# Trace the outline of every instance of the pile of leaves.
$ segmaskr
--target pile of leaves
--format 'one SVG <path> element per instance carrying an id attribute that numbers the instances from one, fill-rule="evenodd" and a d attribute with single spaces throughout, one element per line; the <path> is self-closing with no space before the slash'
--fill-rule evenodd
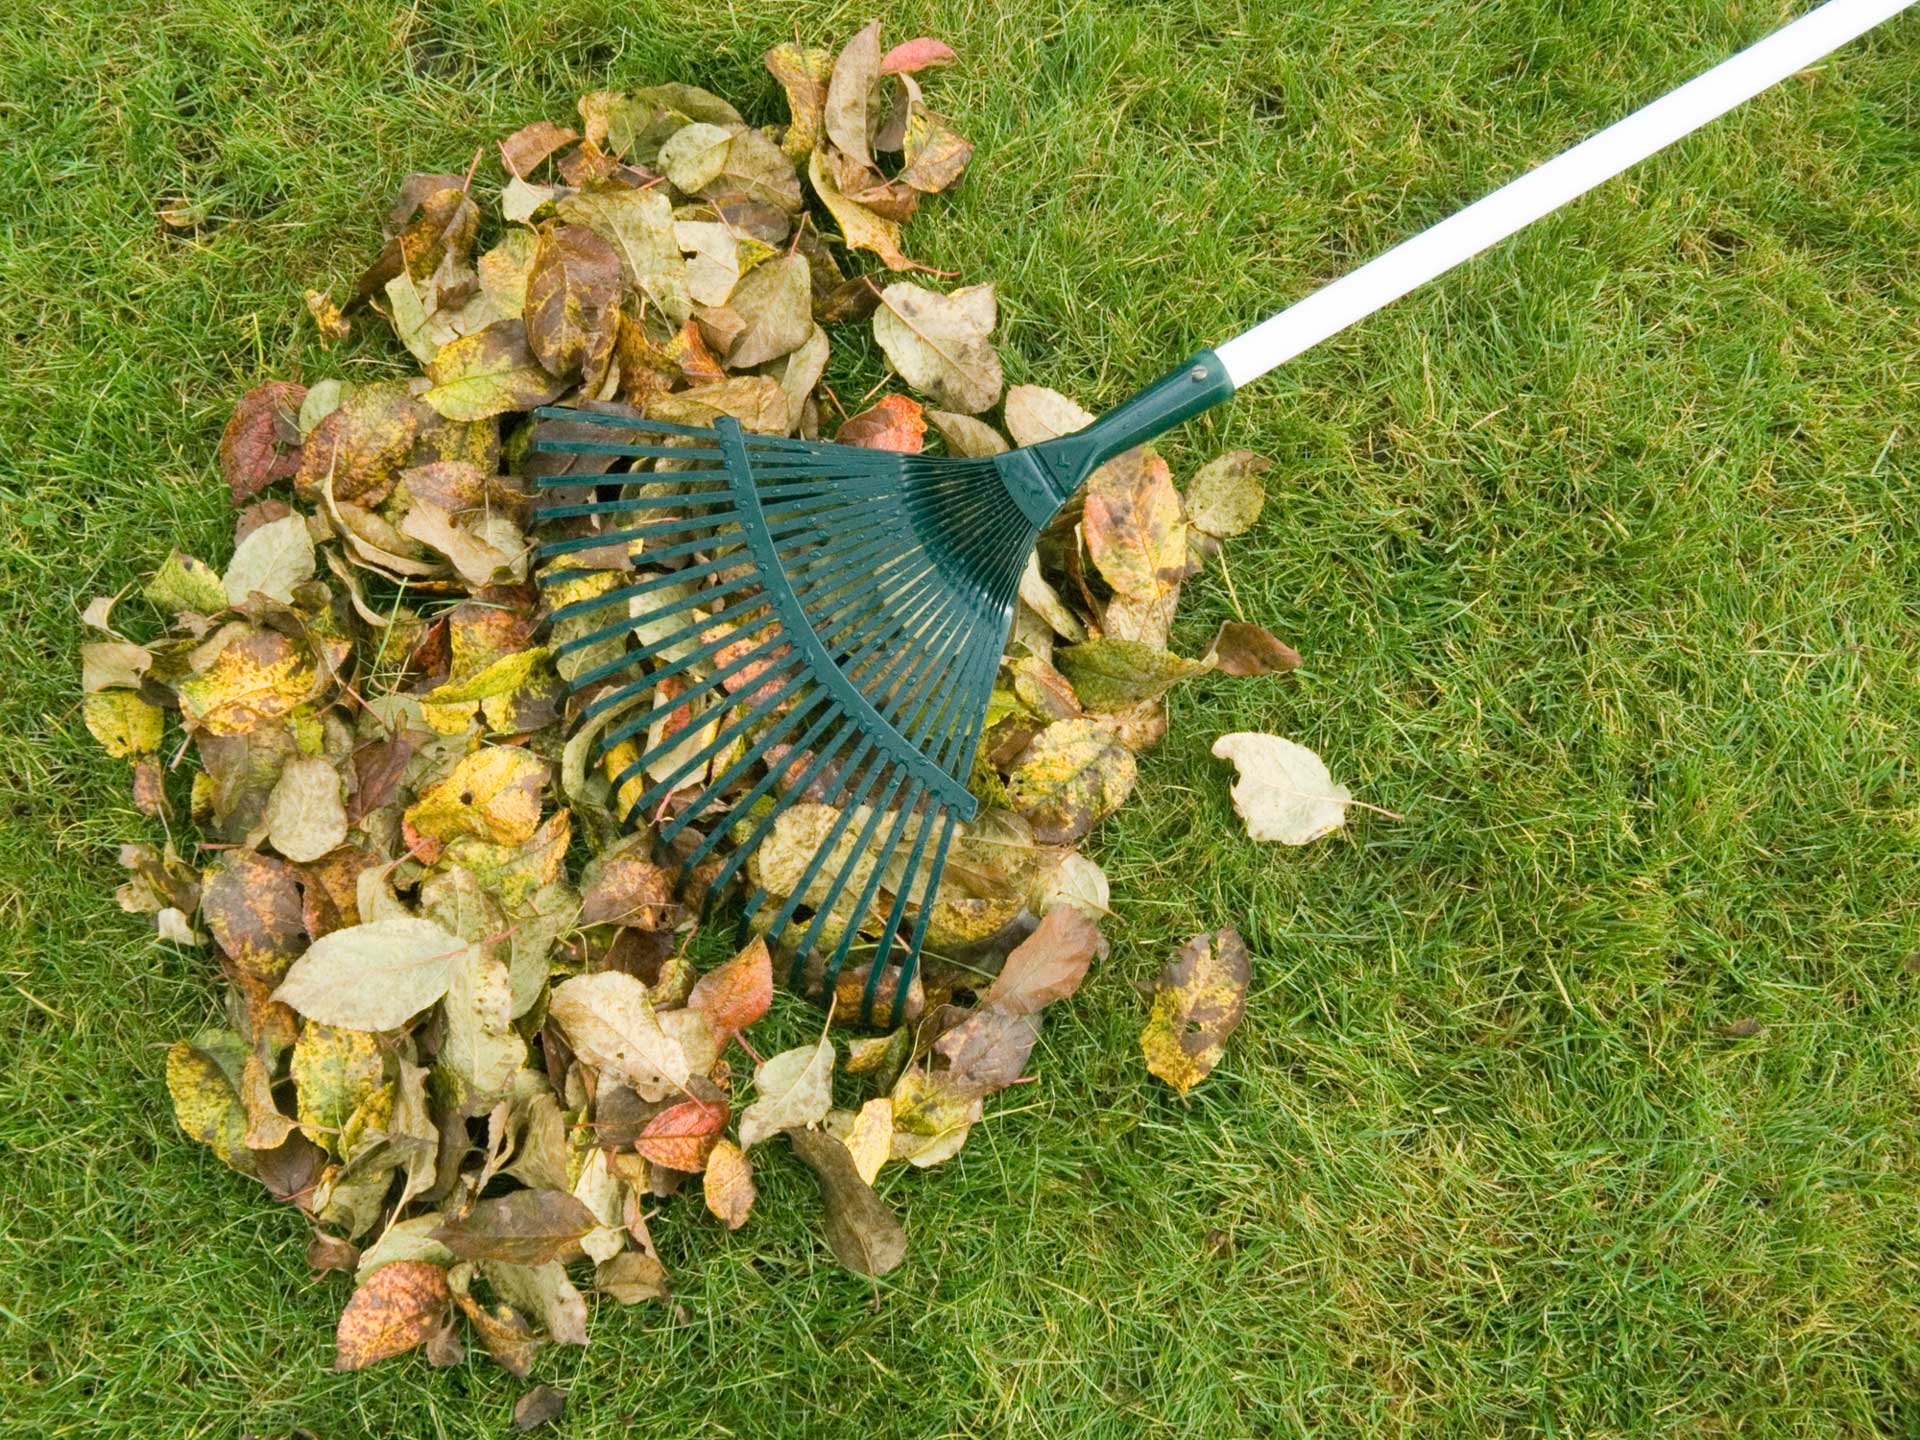
<path id="1" fill-rule="evenodd" d="M 151 915 L 164 941 L 211 949 L 228 983 L 224 1021 L 172 1046 L 165 1076 L 183 1130 L 313 1220 L 310 1264 L 357 1280 L 339 1323 L 337 1364 L 352 1369 L 414 1348 L 452 1364 L 467 1337 L 519 1375 L 542 1343 L 585 1343 L 585 1285 L 624 1304 L 670 1294 L 648 1227 L 664 1210 L 738 1229 L 753 1212 L 755 1148 L 779 1135 L 821 1181 L 826 1241 L 841 1263 L 869 1275 L 899 1264 L 907 1242 L 873 1184 L 883 1165 L 934 1166 L 959 1151 L 989 1096 L 1022 1078 L 1047 1004 L 1072 994 L 1103 947 L 1107 879 L 1075 846 L 1134 789 L 1136 756 L 1167 731 L 1166 691 L 1198 673 L 1272 674 L 1298 658 L 1258 626 L 1228 623 L 1199 660 L 1168 649 L 1180 586 L 1258 515 L 1263 461 L 1239 451 L 1201 468 L 1181 495 L 1163 458 L 1143 448 L 1105 466 L 1049 533 L 1029 570 L 972 783 L 984 803 L 937 892 L 925 977 L 888 998 L 888 1030 L 759 1054 L 751 1033 L 773 1002 L 774 958 L 760 939 L 697 974 L 693 894 L 646 834 L 618 830 L 620 750 L 595 769 L 567 682 L 602 655 L 560 656 L 550 609 L 660 571 L 638 544 L 589 550 L 588 575 L 541 593 L 528 534 L 531 486 L 558 477 L 600 495 L 645 482 L 586 457 L 533 452 L 533 408 L 553 400 L 697 423 L 728 413 L 756 431 L 976 455 L 1069 432 L 1092 417 L 1054 390 L 1002 383 L 991 286 L 942 291 L 849 269 L 860 250 L 903 272 L 902 228 L 923 200 L 959 179 L 971 147 L 924 99 L 919 76 L 955 57 L 931 38 L 883 49 L 875 24 L 836 54 L 784 44 L 766 56 L 791 105 L 787 124 L 757 129 L 721 98 L 685 84 L 581 96 L 578 128 L 538 121 L 501 141 L 496 224 L 474 198 L 478 172 L 407 177 L 378 255 L 341 307 L 314 291 L 308 305 L 329 338 L 377 314 L 425 372 L 375 381 L 266 382 L 238 402 L 218 457 L 238 518 L 225 568 L 174 552 L 140 593 L 158 623 L 95 600 L 83 657 L 84 721 L 108 752 L 131 762 L 135 804 L 185 837 L 124 846 L 123 908 Z M 1247 949 L 1229 929 L 1189 941 L 1164 974 L 1142 1042 L 1152 1070 L 1183 1091 L 1206 1076 L 1245 1006 Z M 831 327 L 866 326 L 905 387 L 856 409 L 824 383 Z M 769 889 L 805 870 L 826 804 L 802 804 L 754 871 Z M 1338 823 L 1346 792 L 1304 806 L 1290 759 L 1270 837 L 1297 842 Z M 1231 738 L 1242 766 L 1279 765 L 1246 735 Z"/>

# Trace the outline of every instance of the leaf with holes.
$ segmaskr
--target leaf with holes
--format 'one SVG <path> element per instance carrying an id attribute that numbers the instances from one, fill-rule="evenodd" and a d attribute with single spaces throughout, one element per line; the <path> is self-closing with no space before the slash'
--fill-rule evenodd
<path id="1" fill-rule="evenodd" d="M 1249 953 L 1238 932 L 1231 927 L 1189 938 L 1156 979 L 1151 1013 L 1140 1040 L 1149 1070 L 1183 1095 L 1211 1073 L 1222 1054 L 1227 1040 L 1244 1018 L 1250 974 Z"/>

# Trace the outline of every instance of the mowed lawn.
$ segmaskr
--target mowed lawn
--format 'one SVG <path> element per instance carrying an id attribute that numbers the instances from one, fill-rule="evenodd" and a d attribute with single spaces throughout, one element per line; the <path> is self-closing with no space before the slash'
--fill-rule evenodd
<path id="1" fill-rule="evenodd" d="M 835 1267 L 818 1237 L 812 1177 L 769 1152 L 756 1218 L 732 1237 L 682 1204 L 656 1223 L 678 1306 L 596 1307 L 589 1349 L 543 1352 L 535 1375 L 571 1391 L 564 1434 L 663 1436 L 1864 1436 L 1920 1433 L 1920 17 L 1910 15 L 1435 287 L 1324 347 L 1165 446 L 1179 477 L 1228 444 L 1274 457 L 1264 518 L 1188 591 L 1175 641 L 1190 654 L 1229 616 L 1264 622 L 1306 654 L 1295 676 L 1191 685 L 1129 804 L 1089 845 L 1114 880 L 1113 950 L 954 1162 L 882 1180 L 913 1237 L 910 1261 L 874 1289 Z M 784 37 L 837 43 L 874 13 L 864 6 L 367 0 L 46 1 L 0 18 L 0 1128 L 0 1431 L 35 1436 L 497 1436 L 523 1386 L 481 1358 L 439 1373 L 415 1356 L 343 1377 L 328 1369 L 344 1280 L 307 1281 L 302 1222 L 176 1131 L 161 1078 L 163 1046 L 214 1014 L 212 960 L 159 945 L 112 901 L 119 841 L 157 837 L 77 719 L 79 608 L 148 572 L 173 544 L 219 559 L 230 527 L 213 448 L 235 396 L 258 379 L 394 374 L 405 357 L 377 325 L 323 353 L 299 293 L 351 280 L 405 171 L 464 169 L 477 147 L 596 88 L 690 79 L 780 119 L 761 52 Z M 1008 375 L 1103 405 L 1775 27 L 1793 7 L 1731 0 L 1242 0 L 895 4 L 887 33 L 942 35 L 963 57 L 928 93 L 980 146 L 971 176 L 909 228 L 912 253 L 1000 290 Z M 1219 1071 L 1184 1102 L 1143 1071 L 1136 988 L 1187 934 L 1231 922 L 1255 953 L 1250 1013 Z M 1314 746 L 1376 814 L 1302 852 L 1248 842 L 1209 744 L 1230 729 L 1274 730 Z M 176 196 L 207 208 L 204 229 L 170 232 L 155 217 Z"/>

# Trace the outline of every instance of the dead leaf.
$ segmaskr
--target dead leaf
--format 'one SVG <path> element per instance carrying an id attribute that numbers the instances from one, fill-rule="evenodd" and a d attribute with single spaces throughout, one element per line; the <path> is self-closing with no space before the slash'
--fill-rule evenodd
<path id="1" fill-rule="evenodd" d="M 896 1268 L 906 1256 L 907 1238 L 891 1211 L 860 1176 L 848 1146 L 824 1132 L 802 1128 L 785 1131 L 796 1155 L 816 1173 L 825 1203 L 824 1228 L 829 1247 L 842 1265 L 860 1275 L 879 1276 Z"/>
<path id="2" fill-rule="evenodd" d="M 289 969 L 273 997 L 311 1019 L 364 1032 L 394 1029 L 441 998 L 450 983 L 453 965 L 465 952 L 465 943 L 429 920 L 390 917 L 335 931 L 315 942 Z"/>
<path id="3" fill-rule="evenodd" d="M 1247 676 L 1286 672 L 1297 667 L 1303 659 L 1298 652 L 1259 626 L 1230 621 L 1222 623 L 1208 649 L 1206 660 L 1222 673 L 1235 676 Z"/>
<path id="4" fill-rule="evenodd" d="M 777 1132 L 815 1124 L 826 1114 L 831 1104 L 831 1079 L 835 1057 L 832 1041 L 823 1039 L 813 1046 L 803 1046 L 776 1054 L 756 1067 L 754 1082 L 756 1097 L 740 1116 L 739 1142 L 744 1151 Z"/>
<path id="5" fill-rule="evenodd" d="M 707 1157 L 703 1180 L 704 1201 L 709 1211 L 731 1230 L 737 1230 L 745 1224 L 757 1196 L 752 1177 L 751 1163 L 739 1146 L 723 1138 L 717 1140 Z"/>
<path id="6" fill-rule="evenodd" d="M 500 1261 L 515 1265 L 532 1266 L 577 1255 L 580 1241 L 597 1223 L 592 1213 L 575 1196 L 559 1190 L 522 1189 L 479 1201 L 462 1217 L 445 1219 L 432 1233 L 432 1238 L 463 1259 Z"/>
<path id="7" fill-rule="evenodd" d="M 350 1372 L 418 1347 L 437 1328 L 449 1304 L 449 1290 L 445 1269 L 424 1261 L 396 1261 L 379 1268 L 356 1290 L 339 1318 L 336 1335 L 336 1370 Z"/>
<path id="8" fill-rule="evenodd" d="M 558 1421 L 564 1412 L 567 1398 L 567 1391 L 542 1383 L 522 1395 L 514 1406 L 513 1421 L 517 1432 L 526 1433 Z"/>
<path id="9" fill-rule="evenodd" d="M 699 1173 L 705 1169 L 710 1153 L 720 1138 L 728 1116 L 727 1105 L 694 1099 L 685 1101 L 661 1111 L 648 1122 L 634 1143 L 634 1149 L 655 1164 L 686 1173 Z"/>
<path id="10" fill-rule="evenodd" d="M 972 414 L 988 408 L 1001 396 L 1002 366 L 989 338 L 996 321 L 997 309 L 992 285 L 971 286 L 947 296 L 904 281 L 885 286 L 873 318 L 873 331 L 886 356 L 907 382 L 952 410 Z"/>
<path id="11" fill-rule="evenodd" d="M 1033 1015 L 1052 1002 L 1072 996 L 1082 984 L 1091 963 L 1103 944 L 1097 925 L 1073 904 L 1058 904 L 1047 910 L 1035 931 L 1009 954 L 1000 972 L 981 999 L 981 1006 L 1016 1015 Z"/>
<path id="12" fill-rule="evenodd" d="M 1189 483 L 1184 504 L 1194 527 L 1214 537 L 1229 537 L 1241 534 L 1253 527 L 1265 503 L 1265 494 L 1259 478 L 1271 468 L 1272 462 L 1247 450 L 1235 450 L 1204 464 Z"/>
<path id="13" fill-rule="evenodd" d="M 341 775 L 327 759 L 303 757 L 288 761 L 272 791 L 263 817 L 270 843 L 283 857 L 296 862 L 316 861 L 345 842 L 348 823 L 342 796 Z"/>
<path id="14" fill-rule="evenodd" d="M 1008 795 L 1015 809 L 1032 824 L 1036 840 L 1046 844 L 1069 844 L 1079 839 L 1122 804 L 1132 790 L 1136 774 L 1134 758 L 1109 729 L 1090 719 L 1072 719 L 1055 722 L 1040 732 L 1015 763 L 1008 777 Z"/>
<path id="15" fill-rule="evenodd" d="M 307 388 L 290 381 L 271 381 L 249 390 L 239 401 L 222 434 L 219 446 L 219 464 L 229 487 L 231 501 L 236 507 L 273 481 L 291 478 L 300 467 L 302 437 L 296 419 Z"/>
<path id="16" fill-rule="evenodd" d="M 835 436 L 836 443 L 911 454 L 921 453 L 926 425 L 920 403 L 904 395 L 889 394 L 871 407 L 849 418 L 841 426 Z"/>
<path id="17" fill-rule="evenodd" d="M 1353 796 L 1346 787 L 1333 782 L 1324 761 L 1309 748 L 1281 737 L 1257 732 L 1238 732 L 1220 737 L 1211 749 L 1214 757 L 1233 761 L 1239 775 L 1231 791 L 1234 804 L 1252 839 L 1296 846 L 1308 844 L 1342 827 Z"/>
<path id="18" fill-rule="evenodd" d="M 1183 945 L 1156 980 L 1153 1007 L 1140 1041 L 1150 1071 L 1184 1095 L 1213 1071 L 1228 1038 L 1244 1018 L 1251 967 L 1246 946 L 1237 931 L 1228 926 L 1214 933 L 1195 935 Z"/>
<path id="19" fill-rule="evenodd" d="M 1130 640 L 1105 637 L 1055 650 L 1054 662 L 1089 711 L 1117 711 L 1155 699 L 1180 681 L 1205 672 L 1211 667 L 1207 663 L 1188 660 L 1148 644 Z"/>
<path id="20" fill-rule="evenodd" d="M 719 1035 L 728 1037 L 742 1031 L 765 1015 L 771 1003 L 773 982 L 771 957 L 764 939 L 756 936 L 744 949 L 727 962 L 697 979 L 687 998 L 687 1007 L 703 1012 Z"/>
<path id="21" fill-rule="evenodd" d="M 877 19 L 861 30 L 841 51 L 833 66 L 825 100 L 824 122 L 827 135 L 844 153 L 869 169 L 874 163 L 870 143 L 871 118 L 869 99 L 880 75 L 880 24 Z"/>

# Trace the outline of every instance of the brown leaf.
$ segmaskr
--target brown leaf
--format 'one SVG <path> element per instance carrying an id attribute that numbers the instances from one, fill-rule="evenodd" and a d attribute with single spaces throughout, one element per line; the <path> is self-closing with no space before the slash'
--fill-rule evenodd
<path id="1" fill-rule="evenodd" d="M 221 469 L 229 487 L 232 503 L 236 506 L 275 480 L 291 478 L 300 468 L 302 439 L 297 416 L 307 388 L 294 382 L 274 381 L 254 387 L 240 399 L 222 434 L 218 452 Z"/>
<path id="2" fill-rule="evenodd" d="M 671 1294 L 666 1270 L 656 1256 L 638 1251 L 625 1251 L 597 1266 L 594 1287 L 625 1306 L 653 1299 L 666 1300 Z"/>
<path id="3" fill-rule="evenodd" d="M 746 1222 L 757 1195 L 753 1182 L 751 1162 L 739 1146 L 728 1140 L 719 1139 L 707 1157 L 703 1181 L 704 1199 L 708 1210 L 731 1230 L 737 1230 Z"/>
<path id="4" fill-rule="evenodd" d="M 668 1107 L 651 1118 L 633 1145 L 635 1150 L 657 1165 L 688 1173 L 702 1172 L 725 1126 L 729 1112 L 726 1103 L 692 1099 Z"/>
<path id="5" fill-rule="evenodd" d="M 889 394 L 871 407 L 847 419 L 834 437 L 837 443 L 911 454 L 921 453 L 926 426 L 921 404 L 907 395 Z"/>
<path id="6" fill-rule="evenodd" d="M 609 242 L 584 225 L 555 225 L 543 233 L 528 280 L 524 314 L 528 344 L 544 370 L 561 379 L 581 375 L 588 390 L 596 388 L 610 361 L 622 284 L 622 258 Z"/>
<path id="7" fill-rule="evenodd" d="M 441 1222 L 432 1236 L 462 1258 L 497 1260 L 535 1266 L 549 1260 L 570 1258 L 578 1253 L 579 1240 L 598 1224 L 592 1212 L 571 1194 L 555 1190 L 517 1190 L 477 1202 L 465 1216 Z"/>
<path id="8" fill-rule="evenodd" d="M 1034 1014 L 1053 1001 L 1069 997 L 1079 988 L 1103 942 L 1096 924 L 1076 907 L 1062 903 L 1049 909 L 1032 935 L 1012 951 L 992 985 L 981 998 L 981 1005 L 1017 1015 Z"/>
<path id="9" fill-rule="evenodd" d="M 756 937 L 735 956 L 697 980 L 687 998 L 687 1007 L 703 1011 L 716 1032 L 724 1037 L 739 1033 L 765 1015 L 771 1003 L 773 982 L 771 956 L 763 938 Z"/>
<path id="10" fill-rule="evenodd" d="M 982 1096 L 1002 1090 L 1019 1079 L 1039 1035 L 1039 1019 L 1035 1013 L 1015 1013 L 991 1006 L 979 1009 L 941 1036 L 933 1050 L 947 1060 L 946 1079 L 961 1094 Z"/>
<path id="11" fill-rule="evenodd" d="M 1140 1039 L 1149 1070 L 1183 1094 L 1204 1079 L 1218 1062 L 1228 1038 L 1244 1017 L 1251 968 L 1247 948 L 1236 930 L 1228 926 L 1210 935 L 1198 934 L 1185 943 L 1156 979 L 1152 1011 Z"/>
<path id="12" fill-rule="evenodd" d="M 680 910 L 673 898 L 677 878 L 672 871 L 628 853 L 606 858 L 584 878 L 579 925 L 619 925 L 654 931 L 670 923 Z"/>
<path id="13" fill-rule="evenodd" d="M 439 1323 L 450 1299 L 446 1273 L 440 1266 L 423 1261 L 397 1261 L 374 1272 L 353 1294 L 339 1319 L 336 1334 L 336 1370 L 354 1371 L 421 1345 Z"/>
<path id="14" fill-rule="evenodd" d="M 291 961 L 306 948 L 304 913 L 296 871 L 282 862 L 248 849 L 229 851 L 224 865 L 207 879 L 201 899 L 202 917 L 220 950 L 240 969 L 263 980 L 277 980 Z"/>
<path id="15" fill-rule="evenodd" d="M 568 1392 L 542 1383 L 526 1393 L 516 1402 L 513 1413 L 513 1422 L 518 1432 L 525 1433 L 558 1421 L 565 1409 Z"/>
<path id="16" fill-rule="evenodd" d="M 541 163 L 558 150 L 580 138 L 578 132 L 543 119 L 530 123 L 500 142 L 498 147 L 505 165 L 512 174 L 524 179 Z"/>
<path id="17" fill-rule="evenodd" d="M 1207 657 L 1220 672 L 1236 677 L 1286 672 L 1298 666 L 1302 658 L 1298 652 L 1259 626 L 1229 621 L 1221 625 L 1208 650 Z"/>
<path id="18" fill-rule="evenodd" d="M 821 1130 L 789 1129 L 785 1133 L 797 1156 L 813 1170 L 820 1184 L 825 1204 L 824 1228 L 829 1246 L 842 1265 L 860 1275 L 879 1276 L 897 1267 L 906 1256 L 907 1237 L 889 1208 L 860 1177 L 853 1156 L 845 1144 Z"/>
<path id="19" fill-rule="evenodd" d="M 880 74 L 880 22 L 876 19 L 860 31 L 842 50 L 833 65 L 825 103 L 824 122 L 827 135 L 843 152 L 870 169 L 874 164 L 870 143 L 870 97 Z"/>
<path id="20" fill-rule="evenodd" d="M 310 1237 L 305 1256 L 308 1267 L 317 1274 L 333 1272 L 353 1273 L 359 1264 L 360 1248 L 349 1241 L 316 1229 Z"/>

